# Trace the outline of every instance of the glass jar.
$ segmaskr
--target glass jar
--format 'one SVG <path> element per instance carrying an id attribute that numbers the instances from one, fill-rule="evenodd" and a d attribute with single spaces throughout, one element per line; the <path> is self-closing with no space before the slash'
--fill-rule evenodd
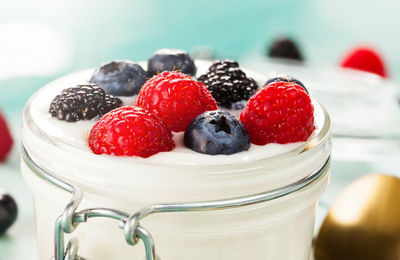
<path id="1" fill-rule="evenodd" d="M 152 159 L 117 157 L 93 154 L 89 150 L 81 149 L 60 138 L 48 128 L 43 129 L 33 115 L 42 95 L 47 95 L 55 82 L 38 91 L 30 100 L 24 110 L 22 133 L 23 156 L 21 166 L 24 179 L 33 192 L 39 259 L 50 259 L 54 254 L 54 229 L 62 228 L 62 235 L 56 233 L 56 243 L 64 248 L 64 242 L 71 241 L 70 246 L 65 252 L 69 254 L 76 249 L 73 237 L 78 238 L 80 243 L 78 255 L 86 259 L 144 259 L 146 248 L 140 242 L 133 246 L 139 239 L 133 237 L 130 241 L 128 234 L 141 231 L 141 235 L 154 240 L 157 255 L 163 260 L 183 260 L 226 259 L 233 260 L 252 259 L 307 260 L 310 254 L 316 208 L 318 200 L 327 186 L 329 179 L 331 145 L 330 120 L 325 110 L 314 101 L 315 112 L 321 124 L 307 142 L 299 144 L 289 151 L 269 156 L 250 157 L 243 153 L 239 160 L 229 156 L 222 160 L 210 155 L 202 155 L 203 160 L 191 160 L 184 152 L 172 159 L 160 156 Z M 135 223 L 128 215 L 137 216 L 136 212 L 142 212 Z M 124 231 L 118 228 L 118 222 L 111 218 L 120 218 L 119 225 Z M 283 145 L 270 144 L 278 149 Z M 71 194 L 75 190 L 74 200 Z"/>

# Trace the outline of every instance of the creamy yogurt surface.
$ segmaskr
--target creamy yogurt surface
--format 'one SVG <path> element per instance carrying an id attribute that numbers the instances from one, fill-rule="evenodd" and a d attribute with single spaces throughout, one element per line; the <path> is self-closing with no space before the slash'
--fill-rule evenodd
<path id="1" fill-rule="evenodd" d="M 56 95 L 60 94 L 63 89 L 74 87 L 78 84 L 87 83 L 94 69 L 78 72 L 59 79 L 47 85 L 37 92 L 31 100 L 30 109 L 31 119 L 40 130 L 52 139 L 65 145 L 71 146 L 87 152 L 92 153 L 88 145 L 88 138 L 91 129 L 98 119 L 88 120 L 83 120 L 76 122 L 68 122 L 52 117 L 48 111 L 50 104 Z M 293 151 L 297 149 L 301 149 L 307 142 L 300 142 L 284 144 L 280 144 L 272 143 L 262 146 L 251 144 L 249 150 L 230 155 L 211 155 L 199 153 L 185 147 L 183 143 L 183 132 L 178 133 L 173 133 L 176 147 L 172 151 L 166 152 L 161 152 L 148 158 L 132 157 L 121 157 L 113 156 L 118 160 L 131 160 L 141 162 L 190 165 L 212 165 L 235 164 L 243 162 L 250 162 L 276 156 Z M 316 136 L 323 126 L 324 120 L 324 112 L 321 107 L 316 101 L 312 99 L 314 107 L 315 129 L 309 140 Z M 199 75 L 205 72 L 210 64 L 209 62 L 200 61 L 196 61 L 196 66 L 198 67 Z M 123 105 L 134 105 L 137 96 L 131 97 L 118 97 L 123 101 Z M 260 86 L 266 79 L 259 75 L 251 75 L 253 73 L 243 70 L 250 76 L 256 79 Z M 236 116 L 240 115 L 240 111 L 236 111 L 226 110 Z M 109 157 L 113 155 L 99 155 L 97 156 Z"/>

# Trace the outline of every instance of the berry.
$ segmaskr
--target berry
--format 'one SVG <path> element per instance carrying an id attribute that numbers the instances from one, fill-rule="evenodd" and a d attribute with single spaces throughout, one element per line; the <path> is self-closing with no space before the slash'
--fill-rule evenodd
<path id="1" fill-rule="evenodd" d="M 241 113 L 240 119 L 245 126 L 250 136 L 251 142 L 257 145 L 264 145 L 268 143 L 278 143 L 283 144 L 293 142 L 306 141 L 314 130 L 314 108 L 308 95 L 301 86 L 294 83 L 282 82 L 277 82 L 270 84 L 256 93 L 250 100 Z"/>
<path id="2" fill-rule="evenodd" d="M 384 62 L 380 55 L 374 50 L 370 48 L 366 47 L 359 47 L 354 49 L 346 55 L 342 62 L 341 61 L 341 66 L 345 68 L 349 68 L 368 72 L 373 73 L 379 75 L 383 77 L 388 77 Z"/>
<path id="3" fill-rule="evenodd" d="M 145 82 L 147 80 L 147 76 L 146 72 L 139 64 L 128 61 L 112 61 L 97 68 L 89 81 L 96 84 L 101 86 L 106 93 L 111 95 L 118 96 L 132 96 L 138 94 L 142 86 Z"/>
<path id="4" fill-rule="evenodd" d="M 15 221 L 17 217 L 18 210 L 17 205 L 15 201 L 12 196 L 0 190 L 0 234 L 4 233 Z"/>
<path id="5" fill-rule="evenodd" d="M 177 132 L 184 131 L 189 123 L 197 116 L 202 113 L 209 110 L 216 110 L 217 106 L 216 102 L 203 83 L 193 80 L 188 76 L 176 71 L 174 72 L 164 72 L 155 76 L 145 83 L 138 95 L 137 106 L 144 108 L 155 114 L 173 131 Z"/>
<path id="6" fill-rule="evenodd" d="M 106 94 L 98 85 L 92 84 L 86 84 L 84 85 L 77 85 L 77 87 L 65 89 L 60 93 L 62 94 L 56 96 L 51 103 L 49 111 L 53 117 L 56 117 L 60 120 L 64 120 L 68 122 L 75 122 L 81 120 L 90 120 L 96 117 L 100 117 L 109 111 L 122 105 L 122 100 Z"/>
<path id="7" fill-rule="evenodd" d="M 217 154 L 231 154 L 243 151 L 248 150 L 250 145 L 250 140 L 246 129 L 241 122 L 232 115 L 227 112 L 219 111 L 207 111 L 198 116 L 190 123 L 185 132 L 184 137 L 184 144 L 189 148 L 197 152 L 214 155 Z"/>
<path id="8" fill-rule="evenodd" d="M 138 156 L 146 158 L 159 152 L 170 151 L 175 147 L 171 132 L 163 122 L 155 115 L 141 108 L 133 106 L 125 106 L 111 111 L 103 116 L 93 127 L 89 136 L 89 145 L 92 151 L 96 154 L 107 154 L 121 156 Z"/>
<path id="9" fill-rule="evenodd" d="M 6 160 L 9 153 L 13 145 L 13 139 L 9 129 L 5 118 L 1 112 L 0 113 L 0 162 L 4 162 Z"/>
<path id="10" fill-rule="evenodd" d="M 294 83 L 300 86 L 304 89 L 307 94 L 309 93 L 307 89 L 301 81 L 297 80 L 297 79 L 287 75 L 281 74 L 283 75 L 279 75 L 266 81 L 265 86 L 269 85 L 270 83 L 279 82 L 283 82 Z"/>
<path id="11" fill-rule="evenodd" d="M 217 61 L 212 64 L 206 74 L 200 76 L 198 80 L 204 83 L 215 99 L 219 106 L 231 109 L 233 104 L 244 100 L 247 101 L 258 89 L 257 83 L 251 78 L 246 77 L 246 75 L 239 67 L 238 63 L 230 60 L 226 60 L 224 61 Z"/>
<path id="12" fill-rule="evenodd" d="M 279 38 L 274 41 L 271 45 L 268 50 L 268 56 L 272 58 L 278 58 L 302 61 L 304 60 L 302 55 L 296 43 L 292 40 L 284 37 L 285 38 Z"/>
<path id="13" fill-rule="evenodd" d="M 196 74 L 196 67 L 192 58 L 188 54 L 188 53 L 182 50 L 168 49 L 160 49 L 152 55 L 148 61 L 148 76 L 152 77 L 158 73 L 166 71 L 178 71 L 192 76 Z"/>

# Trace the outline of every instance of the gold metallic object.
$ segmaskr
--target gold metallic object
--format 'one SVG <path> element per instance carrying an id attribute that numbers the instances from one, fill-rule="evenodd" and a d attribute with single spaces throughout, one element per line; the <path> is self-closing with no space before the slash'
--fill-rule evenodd
<path id="1" fill-rule="evenodd" d="M 316 240 L 314 254 L 315 260 L 400 260 L 400 179 L 396 177 L 385 175 L 371 174 L 360 178 L 347 187 L 334 202 L 328 213 L 328 214 L 322 225 Z"/>

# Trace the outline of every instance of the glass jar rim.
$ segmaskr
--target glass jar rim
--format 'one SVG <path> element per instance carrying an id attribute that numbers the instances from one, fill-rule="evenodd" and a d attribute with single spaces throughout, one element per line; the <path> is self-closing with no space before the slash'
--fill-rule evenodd
<path id="1" fill-rule="evenodd" d="M 107 161 L 112 160 L 122 161 L 127 160 L 135 163 L 144 164 L 157 164 L 184 166 L 202 166 L 195 160 L 187 160 L 190 156 L 183 152 L 177 152 L 177 158 L 179 159 L 173 160 L 170 156 L 167 160 L 165 156 L 167 152 L 157 154 L 158 158 L 154 159 L 151 157 L 147 158 L 133 157 L 119 157 L 107 155 L 95 155 L 88 150 L 84 150 L 73 145 L 59 138 L 53 136 L 42 129 L 32 117 L 31 113 L 31 107 L 36 98 L 52 83 L 49 83 L 34 94 L 29 100 L 24 108 L 23 117 L 23 124 L 43 140 L 50 144 L 56 145 L 61 148 L 65 148 L 69 150 L 73 153 L 85 152 L 87 156 L 94 160 L 99 159 Z M 256 154 L 256 158 L 249 158 L 245 155 L 248 151 L 242 152 L 241 157 L 236 154 L 230 155 L 211 155 L 196 153 L 196 157 L 200 158 L 200 161 L 207 162 L 207 165 L 217 165 L 215 166 L 230 164 L 245 164 L 260 161 L 275 161 L 281 158 L 295 156 L 304 152 L 312 149 L 325 141 L 329 136 L 331 125 L 330 117 L 325 108 L 313 99 L 314 111 L 319 111 L 322 123 L 320 128 L 315 130 L 315 131 L 309 139 L 298 146 L 285 152 L 263 158 L 262 156 Z M 224 156 L 223 160 L 213 160 L 219 156 Z M 61 80 L 75 74 L 71 74 L 59 79 Z M 77 73 L 81 73 L 89 71 L 84 70 Z"/>

